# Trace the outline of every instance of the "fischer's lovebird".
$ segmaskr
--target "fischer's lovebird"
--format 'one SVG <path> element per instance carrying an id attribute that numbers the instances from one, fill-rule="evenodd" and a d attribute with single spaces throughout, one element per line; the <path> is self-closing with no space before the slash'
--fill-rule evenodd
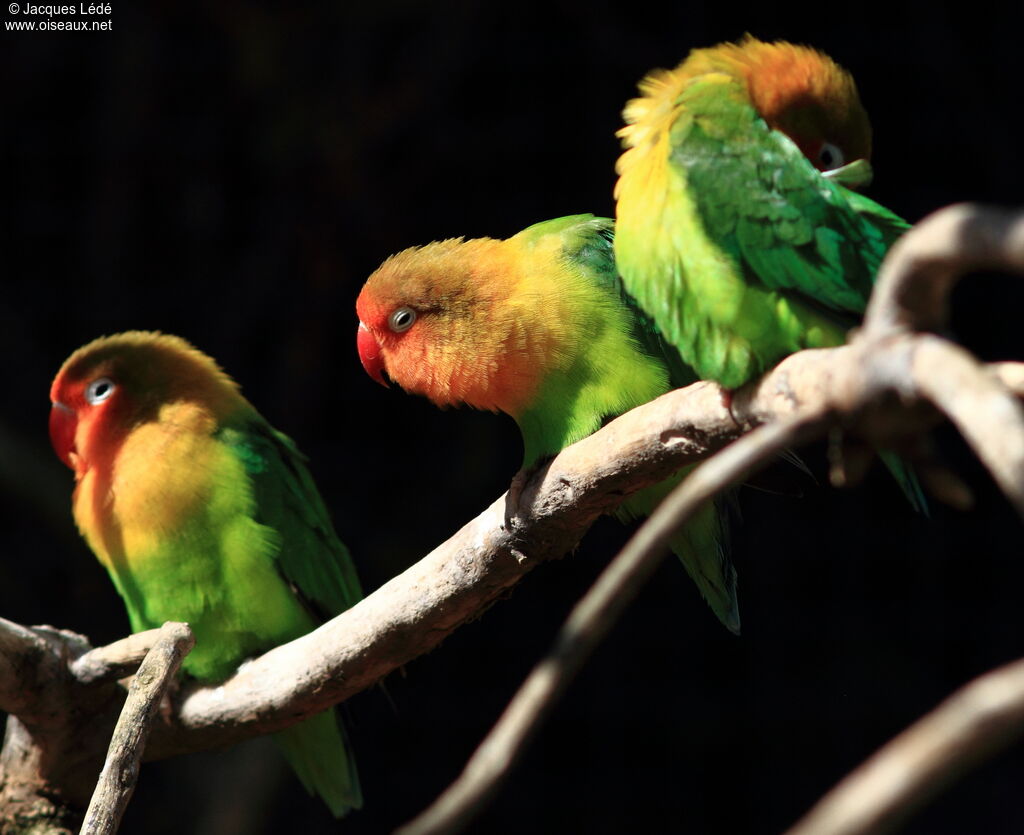
<path id="1" fill-rule="evenodd" d="M 587 214 L 540 222 L 507 239 L 451 239 L 408 249 L 389 258 L 368 279 L 355 303 L 360 322 L 356 341 L 362 364 L 371 377 L 386 385 L 384 374 L 407 391 L 426 396 L 438 406 L 463 405 L 510 414 L 521 428 L 526 468 L 599 429 L 604 421 L 697 379 L 624 292 L 613 262 L 612 221 Z M 719 619 L 735 633 L 739 630 L 735 572 L 725 552 L 724 532 L 717 508 L 709 504 L 673 540 L 672 547 Z M 686 471 L 628 497 L 618 514 L 625 518 L 648 515 Z"/>
<path id="2" fill-rule="evenodd" d="M 126 606 L 133 632 L 156 627 L 169 620 L 189 622 L 197 642 L 183 664 L 184 671 L 204 683 L 227 678 L 243 660 L 302 635 L 360 600 L 361 591 L 352 560 L 336 534 L 301 453 L 291 439 L 271 427 L 240 392 L 238 385 L 210 358 L 179 337 L 151 332 L 129 332 L 97 339 L 71 354 L 58 373 L 51 387 L 50 435 L 56 453 L 75 472 L 73 514 L 81 533 L 113 581 Z M 337 817 L 362 804 L 355 764 L 334 711 L 328 710 L 274 735 L 306 789 L 320 795 Z"/>
<path id="3" fill-rule="evenodd" d="M 748 36 L 740 42 L 694 50 L 675 70 L 651 72 L 640 84 L 641 96 L 627 103 L 620 136 L 626 149 L 618 161 L 615 256 L 625 287 L 700 376 L 732 389 L 763 373 L 782 358 L 801 349 L 841 345 L 862 316 L 879 267 L 889 247 L 909 226 L 903 219 L 846 186 L 860 187 L 870 181 L 871 128 L 851 75 L 820 51 L 784 42 L 765 43 Z M 902 462 L 887 453 L 883 456 L 915 506 L 924 507 L 918 484 Z"/>

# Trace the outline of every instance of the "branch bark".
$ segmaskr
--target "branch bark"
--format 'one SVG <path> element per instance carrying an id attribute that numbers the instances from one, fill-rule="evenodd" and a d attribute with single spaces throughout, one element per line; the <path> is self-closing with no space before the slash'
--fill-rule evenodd
<path id="1" fill-rule="evenodd" d="M 962 205 L 936 214 L 902 239 L 870 308 L 863 329 L 850 347 L 858 362 L 837 367 L 833 376 L 821 375 L 818 406 L 761 426 L 695 470 L 641 528 L 572 613 L 550 652 L 533 670 L 500 719 L 471 758 L 461 776 L 423 813 L 400 830 L 401 835 L 426 835 L 461 832 L 505 780 L 529 741 L 573 676 L 628 603 L 663 552 L 668 537 L 707 499 L 787 447 L 831 427 L 830 413 L 850 419 L 859 416 L 869 434 L 895 437 L 908 431 L 890 414 L 879 424 L 877 413 L 890 393 L 896 393 L 907 411 L 928 400 L 946 414 L 961 430 L 1019 512 L 1024 517 L 1024 408 L 995 374 L 988 374 L 966 351 L 940 338 L 912 333 L 913 325 L 941 326 L 945 321 L 947 295 L 963 270 L 983 266 L 1007 266 L 1024 271 L 1024 218 Z M 845 818 L 840 808 L 829 825 L 806 832 L 834 833 Z M 914 800 L 910 789 L 891 792 L 891 799 Z M 991 234 L 970 237 L 978 223 L 987 232 L 996 229 L 997 242 Z M 949 247 L 955 233 L 967 235 L 970 242 Z M 784 397 L 792 397 L 791 378 L 785 377 Z M 747 395 L 763 394 L 764 380 Z M 740 397 L 740 403 L 750 413 L 751 400 Z M 924 762 L 920 771 L 930 773 L 932 763 Z"/>
<path id="2" fill-rule="evenodd" d="M 861 412 L 873 436 L 879 426 L 900 427 L 901 435 L 919 436 L 941 419 L 913 384 L 901 387 L 902 402 L 888 395 L 894 367 L 913 375 L 917 352 L 936 336 L 904 335 L 890 338 L 883 344 L 858 344 L 795 354 L 755 384 L 735 393 L 731 412 L 723 406 L 722 389 L 707 381 L 670 393 L 623 416 L 565 451 L 529 478 L 514 507 L 507 494 L 424 559 L 318 630 L 253 660 L 218 688 L 186 687 L 171 724 L 154 730 L 151 755 L 165 756 L 227 744 L 252 735 L 276 730 L 362 691 L 395 668 L 433 648 L 459 626 L 477 616 L 538 563 L 567 554 L 598 515 L 613 510 L 626 495 L 716 451 L 751 427 L 786 417 L 828 412 L 852 431 Z M 1001 431 L 1024 433 L 1024 421 L 1004 425 Z M 986 436 L 978 441 L 987 447 L 992 439 Z M 1018 457 L 1010 469 L 1024 467 Z"/>
<path id="3" fill-rule="evenodd" d="M 16 714 L 25 709 L 31 703 L 31 699 L 26 693 L 22 683 L 27 678 L 34 677 L 39 661 L 49 648 L 47 643 L 32 630 L 0 617 L 0 711 Z"/>
<path id="4" fill-rule="evenodd" d="M 924 219 L 892 246 L 881 268 L 865 316 L 864 330 L 873 335 L 894 331 L 939 331 L 948 322 L 950 294 L 956 282 L 970 272 L 989 269 L 1024 274 L 1024 212 L 974 204 L 956 204 L 939 210 Z"/>
<path id="5" fill-rule="evenodd" d="M 135 787 L 142 755 L 158 706 L 177 672 L 183 659 L 195 644 L 195 640 L 187 624 L 168 622 L 158 630 L 157 640 L 144 658 L 132 680 L 126 701 L 114 731 L 106 759 L 87 811 L 81 831 L 82 835 L 111 835 L 116 832 Z"/>
<path id="6" fill-rule="evenodd" d="M 1020 511 L 1024 514 L 1024 418 L 1018 399 L 1024 392 L 1024 365 L 983 366 L 938 336 L 913 332 L 911 327 L 942 324 L 948 290 L 965 265 L 1024 267 L 1024 220 L 983 209 L 952 207 L 908 233 L 885 268 L 862 332 L 847 347 L 794 354 L 756 382 L 734 393 L 731 410 L 724 408 L 721 388 L 706 381 L 666 395 L 623 416 L 529 475 L 521 491 L 502 497 L 432 553 L 353 608 L 308 635 L 251 661 L 219 687 L 186 686 L 177 696 L 170 720 L 153 729 L 146 757 L 160 757 L 222 745 L 282 728 L 363 690 L 395 668 L 437 646 L 448 634 L 478 615 L 537 564 L 569 552 L 598 515 L 613 510 L 625 496 L 711 454 L 756 426 L 785 419 L 841 426 L 874 442 L 897 447 L 920 437 L 946 414 L 958 425 Z M 0 707 L 14 708 L 0 762 L 0 809 L 25 799 L 84 806 L 121 696 L 115 677 L 131 670 L 147 637 L 91 653 L 85 640 L 70 633 L 0 624 Z M 694 490 L 704 476 L 694 474 L 685 482 Z M 956 260 L 960 246 L 973 255 Z"/>
<path id="7" fill-rule="evenodd" d="M 71 663 L 70 668 L 72 675 L 83 684 L 90 684 L 95 682 L 115 680 L 132 675 L 161 638 L 162 628 L 132 634 L 111 644 L 88 651 Z"/>
<path id="8" fill-rule="evenodd" d="M 470 759 L 461 775 L 431 806 L 412 821 L 397 830 L 397 835 L 438 835 L 463 831 L 507 778 L 524 753 L 529 742 L 562 693 L 643 586 L 666 553 L 671 535 L 714 495 L 740 481 L 767 464 L 780 453 L 821 430 L 826 421 L 824 413 L 802 417 L 791 417 L 754 429 L 694 471 L 655 511 L 572 611 L 548 654 L 535 666 L 489 734 Z"/>
<path id="9" fill-rule="evenodd" d="M 795 835 L 865 835 L 890 831 L 902 820 L 972 767 L 1002 751 L 1016 741 L 1024 730 L 1024 661 L 1017 661 L 975 679 L 890 742 L 844 779 L 786 834 Z"/>

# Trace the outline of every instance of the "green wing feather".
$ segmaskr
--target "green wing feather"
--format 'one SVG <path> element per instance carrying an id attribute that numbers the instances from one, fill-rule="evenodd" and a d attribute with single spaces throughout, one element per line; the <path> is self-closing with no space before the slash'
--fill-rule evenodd
<path id="1" fill-rule="evenodd" d="M 644 355 L 667 367 L 672 387 L 677 388 L 696 382 L 699 378 L 694 370 L 682 360 L 677 348 L 665 340 L 654 320 L 627 290 L 620 275 L 615 258 L 615 220 L 581 213 L 535 224 L 523 232 L 539 236 L 555 233 L 561 235 L 563 242 L 563 256 L 577 265 L 594 287 L 606 293 L 629 311 L 630 334 Z"/>
<path id="2" fill-rule="evenodd" d="M 631 232 L 619 251 L 623 277 L 671 341 L 702 376 L 737 387 L 796 350 L 841 344 L 866 307 L 877 271 L 889 247 L 909 227 L 905 221 L 873 201 L 842 186 L 843 178 L 824 178 L 787 136 L 768 127 L 735 82 L 725 83 L 719 73 L 693 79 L 680 93 L 678 115 L 671 127 L 667 176 L 649 180 L 664 192 L 650 195 L 649 203 L 662 209 L 647 219 L 646 240 L 634 218 L 619 219 Z M 925 508 L 920 488 L 910 468 L 893 455 L 882 457 L 916 509 Z"/>
<path id="3" fill-rule="evenodd" d="M 723 94 L 721 85 L 694 82 L 682 96 L 694 118 L 684 123 L 688 129 L 673 133 L 672 164 L 684 167 L 692 196 L 709 237 L 734 260 L 749 282 L 760 282 L 769 289 L 792 291 L 837 313 L 862 313 L 879 267 L 895 231 L 907 229 L 906 223 L 874 202 L 823 177 L 789 138 L 769 127 L 750 104 Z M 837 320 L 840 325 L 851 320 L 844 316 Z"/>
<path id="4" fill-rule="evenodd" d="M 225 428 L 220 436 L 243 461 L 253 485 L 256 521 L 280 532 L 283 545 L 275 555 L 280 572 L 311 607 L 317 620 L 324 621 L 352 606 L 362 598 L 361 588 L 349 552 L 336 535 L 325 506 L 306 465 L 307 460 L 290 438 L 260 419 L 248 423 L 243 430 Z"/>
<path id="5" fill-rule="evenodd" d="M 759 281 L 770 289 L 797 293 L 806 303 L 823 306 L 843 329 L 854 326 L 864 311 L 878 270 L 891 244 L 910 227 L 908 223 L 881 205 L 822 176 L 788 137 L 769 128 L 750 105 L 732 100 L 734 133 L 712 135 L 700 127 L 704 96 L 715 94 L 694 83 L 686 97 L 697 118 L 675 150 L 674 162 L 685 165 L 698 209 L 709 235 L 740 266 L 747 281 Z M 896 456 L 885 452 L 881 457 L 916 510 L 926 512 L 927 504 L 913 471 Z M 752 154 L 746 136 L 756 144 L 757 152 Z M 729 177 L 722 177 L 722 167 L 728 168 Z"/>
<path id="6" fill-rule="evenodd" d="M 625 317 L 626 338 L 604 344 L 603 349 L 621 354 L 604 374 L 618 375 L 617 379 L 606 379 L 596 390 L 598 395 L 588 398 L 575 396 L 586 380 L 576 375 L 560 387 L 553 387 L 539 419 L 520 420 L 527 448 L 542 449 L 543 445 L 526 437 L 533 427 L 563 424 L 556 412 L 582 408 L 589 412 L 576 422 L 592 431 L 608 420 L 673 388 L 697 381 L 696 373 L 681 360 L 678 350 L 664 340 L 651 317 L 640 307 L 624 287 L 615 264 L 613 239 L 614 221 L 589 215 L 577 215 L 537 224 L 521 233 L 527 241 L 537 242 L 542 235 L 557 234 L 562 237 L 562 256 L 574 264 L 592 287 L 594 308 L 608 309 L 597 301 L 601 297 Z M 672 538 L 671 547 L 715 614 L 728 629 L 738 634 L 740 626 L 736 588 L 736 574 L 727 553 L 725 530 L 716 505 L 712 502 Z M 646 517 L 685 476 L 689 468 L 628 498 L 616 513 L 623 521 Z M 616 397 L 600 400 L 601 392 L 622 392 L 627 379 L 632 383 L 646 366 L 659 369 L 648 388 L 627 403 Z M 555 454 L 561 447 L 544 449 L 544 454 Z"/>
<path id="7" fill-rule="evenodd" d="M 302 604 L 314 621 L 324 621 L 355 604 L 363 595 L 348 551 L 336 535 L 320 495 L 307 468 L 306 459 L 291 439 L 255 416 L 239 428 L 224 427 L 219 437 L 243 463 L 253 488 L 255 521 L 278 532 L 281 546 L 273 555 L 281 575 L 297 595 L 296 605 Z M 275 738 L 306 790 L 322 797 L 336 817 L 363 804 L 355 761 L 343 727 L 335 711 L 328 710 L 276 734 Z"/>
<path id="8" fill-rule="evenodd" d="M 735 634 L 740 634 L 740 618 L 737 594 L 737 575 L 729 555 L 727 527 L 724 523 L 725 507 L 734 500 L 734 490 L 724 496 L 703 506 L 683 527 L 676 531 L 669 543 L 672 551 L 680 560 L 702 596 L 722 623 Z M 621 505 L 617 516 L 624 520 L 643 518 L 651 514 L 660 503 L 692 470 L 691 465 L 668 479 L 637 492 Z"/>
<path id="9" fill-rule="evenodd" d="M 674 116 L 655 132 L 665 141 L 646 140 L 630 150 L 619 185 L 619 227 L 616 251 L 625 286 L 700 376 L 736 388 L 788 354 L 804 348 L 839 345 L 864 308 L 877 270 L 889 245 L 907 225 L 892 213 L 820 174 L 786 135 L 770 129 L 745 96 L 739 84 L 715 73 L 690 80 L 672 104 Z"/>

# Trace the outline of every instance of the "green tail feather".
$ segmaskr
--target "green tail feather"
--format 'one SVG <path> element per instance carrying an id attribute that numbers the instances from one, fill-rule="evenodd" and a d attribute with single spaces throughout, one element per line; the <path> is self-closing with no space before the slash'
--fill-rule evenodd
<path id="1" fill-rule="evenodd" d="M 921 486 L 912 468 L 895 453 L 883 451 L 879 451 L 879 456 L 895 479 L 914 509 L 925 516 L 929 516 L 928 503 Z"/>
<path id="2" fill-rule="evenodd" d="M 319 795 L 328 806 L 335 817 L 343 817 L 349 810 L 362 808 L 362 796 L 356 766 L 344 733 L 334 710 L 328 710 L 274 735 L 287 760 L 309 793 Z"/>
<path id="3" fill-rule="evenodd" d="M 702 508 L 675 534 L 670 543 L 671 550 L 676 554 L 703 597 L 719 620 L 734 634 L 740 634 L 740 619 L 737 595 L 737 576 L 726 549 L 726 532 L 715 503 L 710 502 Z M 664 498 L 686 476 L 688 469 L 664 481 L 640 491 L 628 499 L 620 508 L 618 515 L 627 519 L 647 517 Z"/>

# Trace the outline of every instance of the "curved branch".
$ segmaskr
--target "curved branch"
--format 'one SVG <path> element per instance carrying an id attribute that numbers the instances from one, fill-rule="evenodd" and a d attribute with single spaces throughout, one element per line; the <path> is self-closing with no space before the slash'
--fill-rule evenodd
<path id="1" fill-rule="evenodd" d="M 968 272 L 987 269 L 1024 273 L 1024 212 L 973 204 L 959 204 L 940 209 L 919 222 L 892 246 L 882 266 L 865 315 L 864 330 L 872 335 L 894 330 L 939 331 L 948 320 L 948 302 L 954 284 Z"/>
<path id="2" fill-rule="evenodd" d="M 1024 425 L 1024 408 L 1019 400 L 995 374 L 988 373 L 982 365 L 963 349 L 937 337 L 923 337 L 918 345 L 911 374 L 919 392 L 951 419 L 1020 514 L 1024 517 L 1024 433 L 1013 430 Z"/>
<path id="3" fill-rule="evenodd" d="M 837 785 L 803 818 L 788 831 L 787 835 L 865 835 L 888 830 L 970 768 L 1009 746 L 1024 732 L 1024 661 L 1017 661 L 979 677 L 952 695 L 934 710 L 891 741 Z"/>
<path id="4" fill-rule="evenodd" d="M 320 629 L 250 662 L 219 687 L 190 686 L 181 693 L 172 720 L 155 728 L 146 755 L 155 757 L 207 748 L 279 729 L 350 697 L 406 662 L 432 649 L 460 625 L 476 617 L 534 566 L 570 551 L 597 516 L 614 509 L 627 495 L 709 455 L 753 427 L 783 419 L 836 421 L 875 440 L 898 442 L 924 434 L 946 412 L 960 426 L 1021 512 L 1024 418 L 1013 398 L 1024 394 L 1024 369 L 1018 363 L 986 367 L 968 361 L 936 336 L 910 333 L 908 327 L 941 323 L 950 286 L 964 269 L 986 266 L 1024 269 L 1024 219 L 986 209 L 955 207 L 934 216 L 906 235 L 887 261 L 862 332 L 850 346 L 795 354 L 757 381 L 733 394 L 731 411 L 724 407 L 722 389 L 706 381 L 669 394 L 622 416 L 524 479 L 524 488 L 503 497 L 420 562 Z M 106 727 L 115 684 L 109 679 L 135 662 L 132 648 L 115 660 L 100 654 L 72 669 L 68 664 L 87 651 L 69 636 L 37 628 L 31 631 L 48 645 L 34 668 L 30 658 L 35 640 L 19 629 L 0 629 L 0 699 L 31 691 L 48 696 L 46 712 L 17 696 L 17 721 L 0 758 L 0 800 L 13 784 L 2 768 L 30 768 L 38 786 L 62 785 L 53 774 L 81 782 L 101 748 L 80 742 L 83 733 L 93 742 Z M 944 357 L 953 358 L 958 384 L 972 388 L 971 399 L 953 398 L 945 367 L 934 367 Z M 976 409 L 988 410 L 988 432 L 974 429 Z M 73 700 L 75 711 L 56 709 L 57 697 Z M 86 704 L 103 720 L 83 724 Z M 40 689 L 41 681 L 62 679 L 62 688 Z M 75 759 L 63 755 L 76 742 Z M 998 435 L 1018 436 L 1007 444 Z"/>
<path id="5" fill-rule="evenodd" d="M 496 791 L 520 759 L 530 739 L 580 668 L 637 594 L 666 552 L 671 535 L 709 499 L 773 460 L 779 453 L 806 440 L 824 427 L 825 414 L 787 418 L 755 429 L 694 470 L 653 513 L 572 611 L 547 656 L 535 666 L 498 721 L 466 765 L 462 774 L 430 807 L 396 832 L 400 835 L 436 835 L 461 832 Z"/>
<path id="6" fill-rule="evenodd" d="M 908 412 L 906 404 L 878 398 L 890 390 L 893 367 L 912 369 L 921 338 L 908 334 L 874 346 L 853 345 L 794 354 L 762 379 L 735 393 L 731 413 L 723 404 L 721 388 L 705 381 L 667 394 L 616 419 L 595 434 L 571 446 L 528 479 L 514 508 L 507 494 L 426 557 L 349 610 L 305 636 L 245 664 L 236 675 L 218 687 L 185 687 L 171 723 L 155 729 L 146 756 L 159 757 L 217 746 L 281 728 L 355 695 L 404 663 L 431 650 L 460 625 L 476 617 L 536 565 L 569 552 L 598 515 L 613 510 L 627 494 L 662 479 L 681 466 L 704 459 L 751 427 L 785 417 L 829 411 L 851 416 L 873 403 L 872 420 L 902 425 L 905 431 L 921 434 L 940 418 L 932 411 Z M 872 362 L 878 368 L 873 374 L 864 371 Z"/>

